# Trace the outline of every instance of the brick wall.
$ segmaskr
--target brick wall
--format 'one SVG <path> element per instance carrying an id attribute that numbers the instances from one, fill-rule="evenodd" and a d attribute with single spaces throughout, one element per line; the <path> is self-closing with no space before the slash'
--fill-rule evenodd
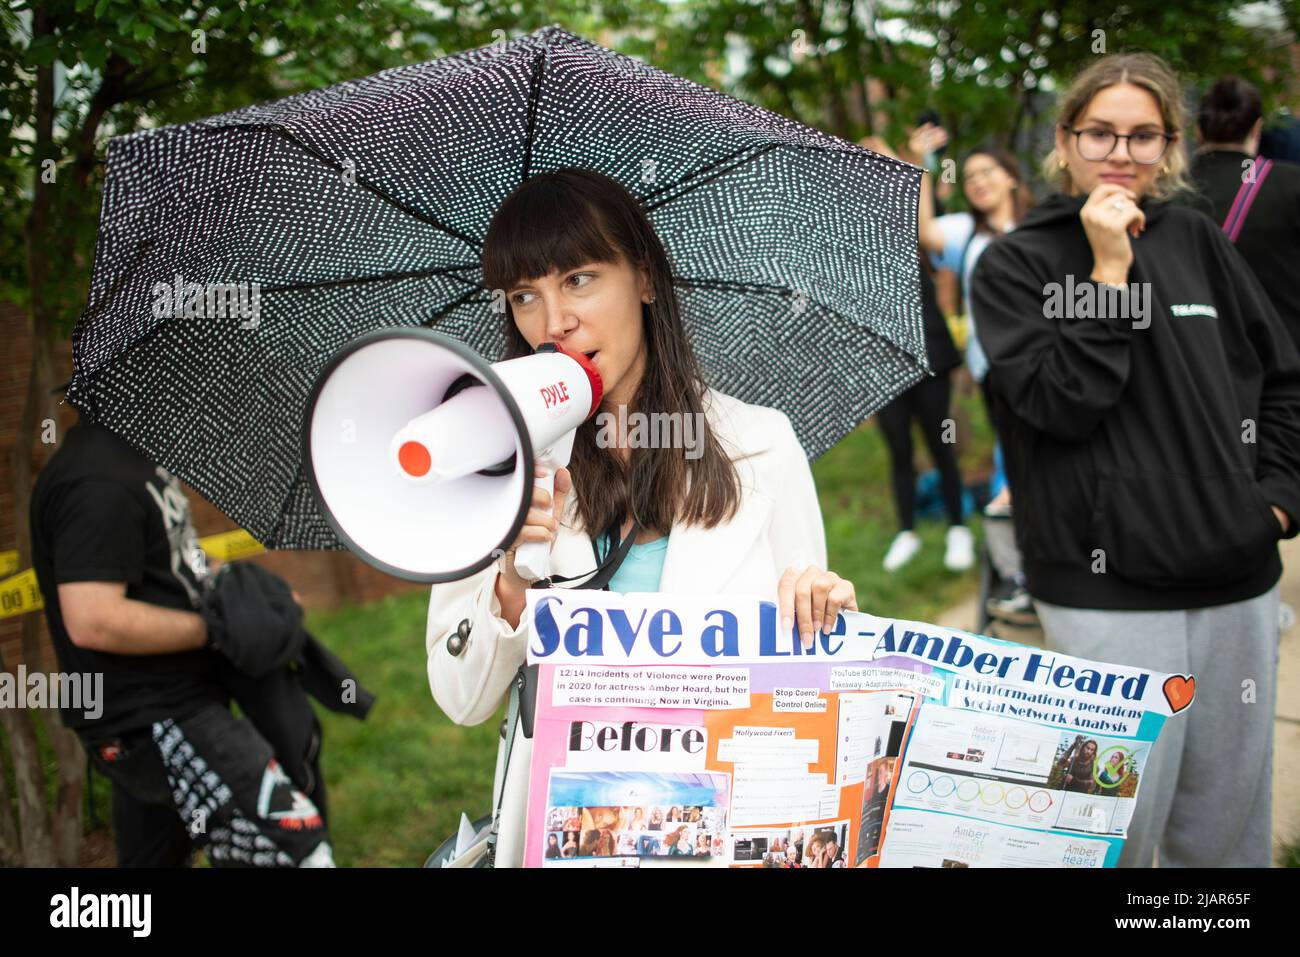
<path id="1" fill-rule="evenodd" d="M 346 551 L 330 552 L 283 551 L 266 553 L 249 559 L 282 576 L 298 591 L 307 609 L 330 608 L 344 602 L 367 602 L 394 592 L 427 587 L 407 582 L 381 573 Z M 0 459 L 4 466 L 0 476 L 0 552 L 17 548 L 10 461 L 27 384 L 31 353 L 25 312 L 9 303 L 0 303 L 0 341 L 5 345 L 0 366 Z M 187 488 L 198 535 L 203 536 L 236 528 L 236 524 L 198 494 Z M 11 667 L 22 661 L 19 618 L 0 619 L 0 650 Z M 70 342 L 61 342 L 55 356 L 55 383 L 61 383 L 71 376 Z M 37 612 L 47 659 L 40 667 L 50 669 L 54 665 L 43 615 Z M 61 410 L 60 428 L 65 429 L 77 421 L 76 411 L 64 405 Z M 39 454 L 47 451 L 38 445 L 34 448 Z M 39 467 L 43 459 L 36 459 L 34 466 Z"/>

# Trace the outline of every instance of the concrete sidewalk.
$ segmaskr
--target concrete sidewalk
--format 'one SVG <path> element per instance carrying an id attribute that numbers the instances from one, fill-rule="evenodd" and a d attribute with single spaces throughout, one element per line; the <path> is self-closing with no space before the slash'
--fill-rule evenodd
<path id="1" fill-rule="evenodd" d="M 1300 843 L 1300 624 L 1295 624 L 1281 635 L 1275 734 L 1273 793 L 1273 825 L 1275 860 L 1284 840 Z M 1280 543 L 1279 548 L 1284 565 L 1281 587 L 1281 601 L 1288 604 L 1300 614 L 1300 536 Z M 975 596 L 941 615 L 936 624 L 970 631 L 978 623 L 977 600 Z M 993 632 L 996 637 L 1042 647 L 1042 633 L 1037 629 L 1001 626 Z"/>

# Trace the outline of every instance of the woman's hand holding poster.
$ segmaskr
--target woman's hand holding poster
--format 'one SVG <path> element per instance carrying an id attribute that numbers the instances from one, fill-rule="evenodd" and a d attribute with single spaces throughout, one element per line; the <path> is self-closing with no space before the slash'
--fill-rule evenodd
<path id="1" fill-rule="evenodd" d="M 921 623 L 847 612 L 808 649 L 779 629 L 775 605 L 758 599 L 636 594 L 555 589 L 528 593 L 529 663 L 539 665 L 525 860 L 528 866 L 636 866 L 690 860 L 692 865 L 791 867 L 1113 867 L 1119 856 L 1147 757 L 1166 719 L 1190 705 L 1195 678 L 1097 662 Z"/>

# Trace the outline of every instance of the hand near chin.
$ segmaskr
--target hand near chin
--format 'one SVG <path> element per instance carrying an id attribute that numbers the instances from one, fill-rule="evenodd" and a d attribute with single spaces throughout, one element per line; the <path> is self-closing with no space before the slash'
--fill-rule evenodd
<path id="1" fill-rule="evenodd" d="M 1145 229 L 1146 216 L 1137 204 L 1137 194 L 1127 188 L 1111 183 L 1102 183 L 1093 189 L 1080 211 L 1080 218 L 1094 258 L 1091 279 L 1115 285 L 1126 284 L 1133 257 L 1131 241 Z"/>

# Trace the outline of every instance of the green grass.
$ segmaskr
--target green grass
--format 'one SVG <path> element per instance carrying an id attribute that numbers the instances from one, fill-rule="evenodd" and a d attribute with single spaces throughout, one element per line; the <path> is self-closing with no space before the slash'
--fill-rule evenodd
<path id="1" fill-rule="evenodd" d="M 455 726 L 436 707 L 428 688 L 423 641 L 428 595 L 419 589 L 366 605 L 309 614 L 307 626 L 342 658 L 379 698 L 366 722 L 321 711 L 325 732 L 323 766 L 327 781 L 336 861 L 343 866 L 417 866 L 457 826 L 462 810 L 474 817 L 489 811 L 499 719 L 471 728 Z M 887 575 L 879 566 L 897 527 L 888 480 L 888 454 L 878 430 L 873 423 L 859 428 L 813 465 L 826 525 L 830 568 L 855 582 L 860 609 L 883 615 L 929 621 L 975 588 L 974 573 L 953 574 L 942 566 L 944 523 L 924 522 L 916 526 L 925 547 L 898 575 Z M 977 395 L 958 397 L 971 422 L 971 440 L 961 463 L 967 478 L 988 473 L 992 438 Z"/>
<path id="2" fill-rule="evenodd" d="M 1278 864 L 1283 867 L 1290 868 L 1300 868 L 1300 840 L 1295 841 L 1283 841 L 1280 856 L 1279 854 Z"/>
<path id="3" fill-rule="evenodd" d="M 424 645 L 428 592 L 422 589 L 397 595 L 370 604 L 308 615 L 307 627 L 347 663 L 378 699 L 365 722 L 319 709 L 324 729 L 323 770 L 326 778 L 336 861 L 343 866 L 418 866 L 458 824 L 461 810 L 474 818 L 488 812 L 495 762 L 499 719 L 473 727 L 456 726 L 435 705 L 428 686 Z"/>
<path id="4" fill-rule="evenodd" d="M 827 537 L 828 562 L 832 570 L 854 582 L 859 610 L 885 616 L 929 621 L 970 593 L 975 586 L 974 573 L 950 573 L 942 563 L 946 522 L 922 521 L 915 526 L 924 547 L 910 563 L 893 575 L 883 571 L 880 564 L 898 528 L 889 480 L 889 457 L 883 438 L 874 422 L 859 427 L 813 464 Z M 971 438 L 960 462 L 966 482 L 991 471 L 992 433 L 977 395 L 957 396 L 957 403 L 970 419 Z M 967 522 L 979 535 L 979 515 L 968 516 Z M 918 435 L 913 437 L 916 449 L 924 448 Z"/>

